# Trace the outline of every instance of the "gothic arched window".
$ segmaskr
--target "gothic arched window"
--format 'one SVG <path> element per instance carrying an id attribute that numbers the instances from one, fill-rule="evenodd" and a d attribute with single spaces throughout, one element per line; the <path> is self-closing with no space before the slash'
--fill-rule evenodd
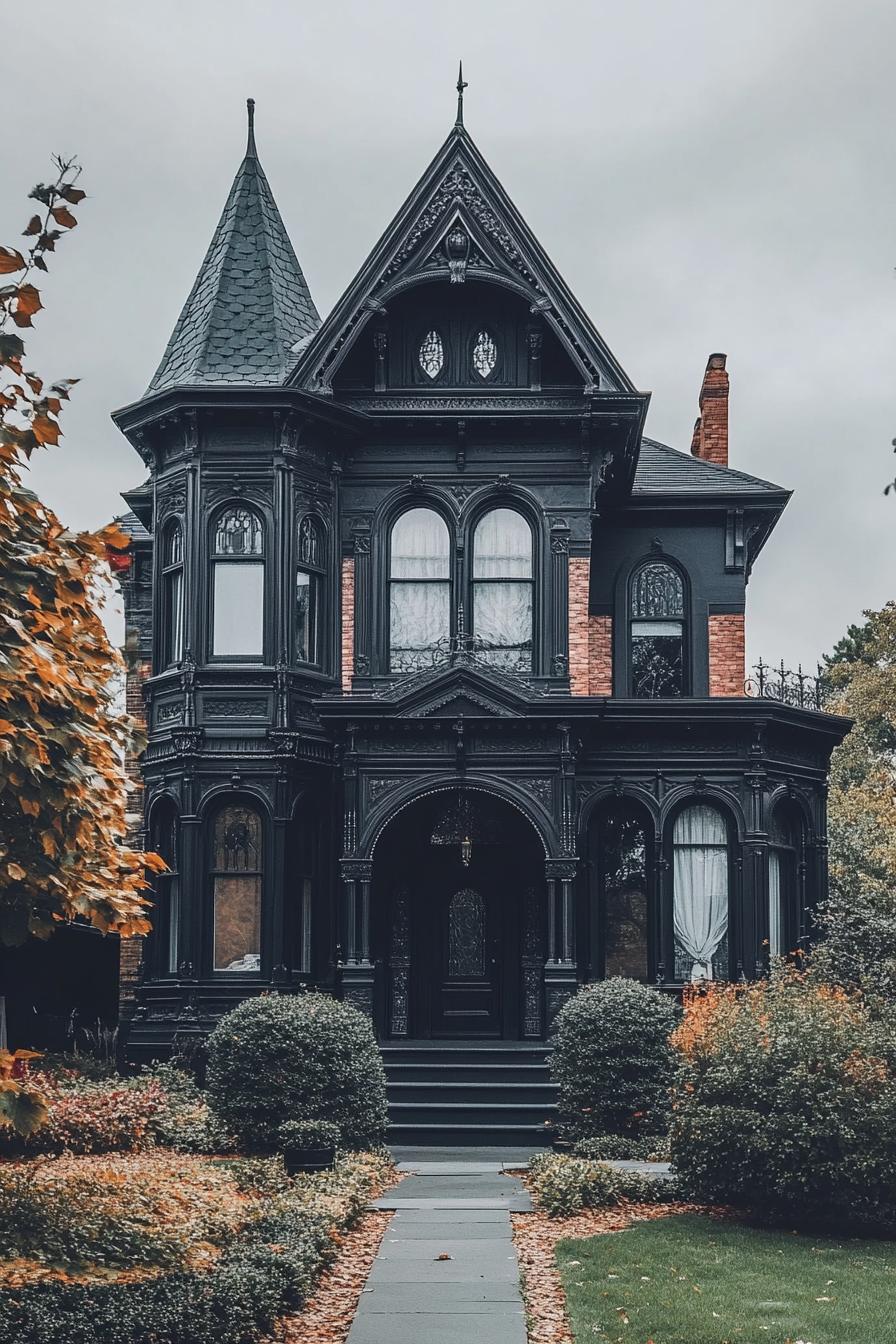
<path id="1" fill-rule="evenodd" d="M 692 804 L 677 815 L 673 829 L 673 915 L 675 979 L 682 981 L 718 980 L 728 978 L 729 866 L 729 841 L 726 821 L 717 809 L 705 804 Z"/>
<path id="2" fill-rule="evenodd" d="M 391 530 L 389 579 L 390 631 L 389 667 L 391 672 L 409 672 L 431 666 L 446 654 L 451 620 L 451 550 L 448 529 L 442 517 L 432 509 L 417 507 L 404 512 L 396 521 Z"/>
<path id="3" fill-rule="evenodd" d="M 648 978 L 648 844 L 646 828 L 639 812 L 624 802 L 610 806 L 600 814 L 597 824 L 598 909 L 595 913 L 596 922 L 602 930 L 603 972 L 606 977 L 621 976 L 644 981 Z"/>
<path id="4" fill-rule="evenodd" d="M 677 570 L 665 562 L 650 561 L 639 568 L 632 577 L 630 593 L 630 644 L 631 694 L 637 698 L 682 697 L 686 692 L 685 639 L 685 595 L 683 578 Z"/>
<path id="5" fill-rule="evenodd" d="M 177 972 L 179 961 L 180 878 L 179 869 L 178 816 L 174 802 L 164 798 L 155 805 L 152 812 L 150 841 L 151 849 L 162 857 L 168 866 L 167 872 L 156 875 L 154 881 L 157 909 L 154 919 L 158 966 L 161 974 Z"/>
<path id="6" fill-rule="evenodd" d="M 486 513 L 477 524 L 473 539 L 473 628 L 479 656 L 496 667 L 515 672 L 527 672 L 532 670 L 533 633 L 533 539 L 529 524 L 517 511 L 501 507 Z"/>
<path id="7" fill-rule="evenodd" d="M 240 505 L 229 507 L 218 516 L 213 532 L 212 578 L 213 630 L 212 651 L 215 656 L 256 659 L 263 658 L 264 606 L 264 530 L 260 517 L 251 509 Z"/>
<path id="8" fill-rule="evenodd" d="M 418 354 L 418 360 L 420 367 L 427 378 L 434 381 L 442 371 L 445 361 L 444 348 L 442 338 L 438 330 L 432 329 L 423 337 Z"/>
<path id="9" fill-rule="evenodd" d="M 170 520 L 163 532 L 162 567 L 162 636 L 161 659 L 163 669 L 177 664 L 182 660 L 184 649 L 184 549 L 182 525 L 178 520 Z"/>
<path id="10" fill-rule="evenodd" d="M 777 806 L 773 814 L 769 834 L 769 912 L 768 953 L 770 958 L 783 956 L 795 946 L 798 931 L 799 911 L 798 877 L 803 839 L 803 829 L 800 818 L 785 804 Z"/>
<path id="11" fill-rule="evenodd" d="M 213 829 L 211 864 L 213 911 L 213 970 L 218 971 L 257 972 L 260 968 L 261 938 L 261 909 L 263 866 L 263 835 L 262 820 L 256 809 L 244 804 L 229 804 L 216 814 Z"/>
<path id="12" fill-rule="evenodd" d="M 321 595 L 324 569 L 324 533 L 321 523 L 311 515 L 306 515 L 300 520 L 297 539 L 298 557 L 296 576 L 296 623 L 295 656 L 298 663 L 317 665 L 321 662 L 320 647 L 321 632 L 320 627 Z"/>

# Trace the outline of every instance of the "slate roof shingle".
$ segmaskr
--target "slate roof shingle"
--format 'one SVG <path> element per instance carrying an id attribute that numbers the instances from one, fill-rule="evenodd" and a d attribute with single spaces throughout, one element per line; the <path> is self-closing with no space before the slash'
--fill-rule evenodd
<path id="1" fill-rule="evenodd" d="M 238 171 L 208 251 L 146 395 L 179 385 L 274 385 L 282 383 L 296 359 L 290 352 L 297 341 L 316 332 L 320 318 L 250 137 L 248 151 Z"/>
<path id="2" fill-rule="evenodd" d="M 129 511 L 116 517 L 115 521 L 124 533 L 136 540 L 151 540 L 152 536 L 132 511 Z"/>
<path id="3" fill-rule="evenodd" d="M 757 496 L 768 495 L 787 496 L 790 492 L 780 486 L 738 470 L 708 462 L 645 437 L 642 442 L 632 493 L 633 499 L 654 495 L 702 495 Z"/>

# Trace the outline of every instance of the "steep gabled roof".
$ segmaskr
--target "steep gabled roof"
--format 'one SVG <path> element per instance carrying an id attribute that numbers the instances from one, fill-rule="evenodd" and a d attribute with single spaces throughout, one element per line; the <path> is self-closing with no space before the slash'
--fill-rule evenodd
<path id="1" fill-rule="evenodd" d="M 456 224 L 466 233 L 478 257 L 465 270 L 471 278 L 478 273 L 484 278 L 503 278 L 529 301 L 553 329 L 581 371 L 583 383 L 601 392 L 636 392 L 634 386 L 539 243 L 459 120 L 427 169 L 320 330 L 304 345 L 289 381 L 310 391 L 329 392 L 336 367 L 374 312 L 416 272 L 434 275 L 420 264 L 433 256 L 433 249 Z M 449 274 L 448 257 L 443 257 L 446 278 Z"/>
<path id="2" fill-rule="evenodd" d="M 738 470 L 708 462 L 646 437 L 641 440 L 641 448 L 632 491 L 632 499 L 654 496 L 721 496 L 766 497 L 767 503 L 788 499 L 790 492 L 782 487 Z"/>
<path id="3" fill-rule="evenodd" d="M 296 360 L 291 347 L 320 327 L 320 318 L 256 153 L 253 125 L 253 102 L 249 99 L 249 134 L 246 152 L 200 270 L 147 394 L 180 385 L 256 385 L 281 383 Z"/>

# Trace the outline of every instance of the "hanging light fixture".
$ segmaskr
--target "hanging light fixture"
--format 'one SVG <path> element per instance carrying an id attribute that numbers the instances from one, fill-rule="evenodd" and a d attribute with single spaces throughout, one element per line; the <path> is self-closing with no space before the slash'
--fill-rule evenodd
<path id="1" fill-rule="evenodd" d="M 470 794 L 457 792 L 437 820 L 430 838 L 431 845 L 458 846 L 461 864 L 466 868 L 471 865 L 474 843 L 497 843 L 499 837 L 490 833 L 494 828 L 489 825 L 490 818 L 474 811 Z"/>

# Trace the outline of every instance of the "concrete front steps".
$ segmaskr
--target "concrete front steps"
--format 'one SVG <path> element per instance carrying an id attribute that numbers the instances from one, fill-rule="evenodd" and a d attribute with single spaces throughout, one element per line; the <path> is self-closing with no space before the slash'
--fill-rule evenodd
<path id="1" fill-rule="evenodd" d="M 394 1145 L 532 1146 L 546 1144 L 551 1138 L 549 1124 L 555 1118 L 555 1086 L 550 1080 L 548 1065 L 549 1049 L 541 1043 L 410 1041 L 388 1043 L 381 1046 L 387 1077 L 389 1108 L 388 1141 Z"/>

